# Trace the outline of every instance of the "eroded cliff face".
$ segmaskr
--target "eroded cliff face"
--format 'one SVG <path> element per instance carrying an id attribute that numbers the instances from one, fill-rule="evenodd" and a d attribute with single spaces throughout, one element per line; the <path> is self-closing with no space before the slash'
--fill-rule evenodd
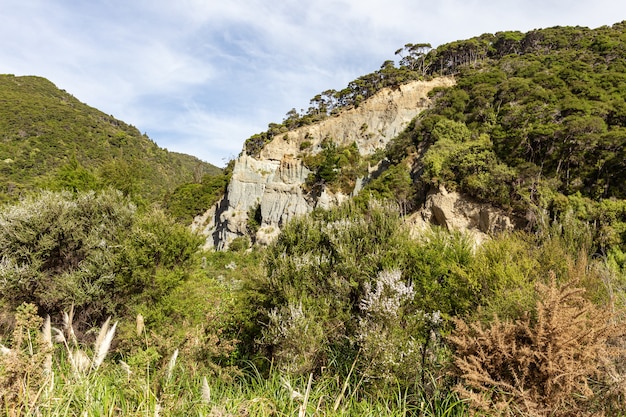
<path id="1" fill-rule="evenodd" d="M 321 122 L 281 134 L 265 145 L 257 158 L 243 153 L 235 162 L 233 174 L 224 197 L 217 205 L 194 221 L 194 228 L 203 232 L 207 237 L 206 248 L 226 249 L 235 237 L 253 234 L 253 240 L 261 244 L 268 244 L 278 235 L 281 227 L 293 217 L 307 213 L 319 206 L 327 208 L 342 202 L 350 196 L 339 193 L 334 194 L 325 189 L 319 196 L 306 195 L 302 189 L 310 172 L 303 164 L 301 147 L 304 142 L 308 142 L 306 147 L 309 154 L 315 154 L 321 151 L 322 142 L 326 139 L 331 139 L 339 146 L 346 146 L 355 143 L 361 155 L 369 155 L 382 148 L 393 138 L 403 131 L 409 122 L 429 105 L 429 100 L 427 95 L 433 88 L 454 85 L 454 79 L 442 77 L 429 81 L 418 81 L 406 84 L 394 89 L 384 89 L 364 102 L 357 108 L 346 110 Z"/>
<path id="2" fill-rule="evenodd" d="M 454 78 L 442 77 L 429 81 L 418 81 L 402 85 L 394 89 L 384 89 L 364 102 L 358 107 L 344 111 L 337 116 L 331 117 L 313 125 L 303 127 L 279 136 L 265 146 L 260 154 L 260 159 L 281 160 L 284 155 L 298 155 L 302 142 L 310 142 L 313 153 L 321 151 L 321 145 L 325 138 L 331 138 L 339 146 L 346 146 L 356 142 L 361 155 L 368 155 L 383 147 L 403 130 L 412 119 L 428 106 L 429 102 L 427 95 L 433 88 L 450 86 L 454 85 Z"/>
<path id="3" fill-rule="evenodd" d="M 475 245 L 479 245 L 490 236 L 499 233 L 513 230 L 518 227 L 522 220 L 513 218 L 507 213 L 489 204 L 477 202 L 457 192 L 449 192 L 443 186 L 438 190 L 430 192 L 420 210 L 407 217 L 406 221 L 414 235 L 420 234 L 423 230 L 431 225 L 441 226 L 451 231 L 459 231 L 464 233 L 473 241 Z"/>

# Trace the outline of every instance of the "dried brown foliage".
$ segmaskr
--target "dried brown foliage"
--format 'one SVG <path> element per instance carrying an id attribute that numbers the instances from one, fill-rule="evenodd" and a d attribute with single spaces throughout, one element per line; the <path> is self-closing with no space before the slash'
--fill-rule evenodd
<path id="1" fill-rule="evenodd" d="M 36 315 L 36 307 L 31 304 L 24 304 L 17 309 L 15 327 L 12 340 L 12 349 L 0 344 L 0 410 L 9 416 L 20 415 L 25 404 L 35 404 L 42 393 L 51 376 L 50 364 L 51 360 L 50 356 L 52 348 L 48 329 L 46 338 L 39 330 L 42 324 L 43 320 Z"/>
<path id="2" fill-rule="evenodd" d="M 455 332 L 449 339 L 456 349 L 455 365 L 462 382 L 457 388 L 461 396 L 469 400 L 471 408 L 475 414 L 549 416 L 597 415 L 611 414 L 616 401 L 623 401 L 624 386 L 623 379 L 612 365 L 625 351 L 614 342 L 623 336 L 610 311 L 596 306 L 583 296 L 585 290 L 572 284 L 558 285 L 553 273 L 549 284 L 536 284 L 538 299 L 535 314 L 527 314 L 515 321 L 501 321 L 497 317 L 487 326 L 477 323 L 468 324 L 458 319 Z"/>

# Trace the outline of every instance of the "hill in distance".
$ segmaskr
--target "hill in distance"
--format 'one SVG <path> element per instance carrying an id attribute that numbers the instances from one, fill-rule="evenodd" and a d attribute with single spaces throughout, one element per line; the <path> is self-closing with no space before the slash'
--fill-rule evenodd
<path id="1" fill-rule="evenodd" d="M 22 193 L 41 188 L 85 190 L 111 186 L 147 202 L 161 200 L 178 186 L 186 183 L 201 182 L 205 175 L 216 175 L 221 173 L 220 169 L 195 157 L 163 149 L 136 128 L 81 102 L 46 79 L 34 76 L 0 75 L 0 202 L 15 201 Z"/>

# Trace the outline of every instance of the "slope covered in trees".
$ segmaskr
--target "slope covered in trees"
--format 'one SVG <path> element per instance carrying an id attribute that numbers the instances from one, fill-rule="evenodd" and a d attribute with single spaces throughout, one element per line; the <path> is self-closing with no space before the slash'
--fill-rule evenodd
<path id="1" fill-rule="evenodd" d="M 624 165 L 623 64 L 626 60 L 624 24 L 597 29 L 563 28 L 486 35 L 441 46 L 426 53 L 422 44 L 406 46 L 399 69 L 387 64 L 385 72 L 420 76 L 455 75 L 457 86 L 433 92 L 433 107 L 415 119 L 386 149 L 387 162 L 358 198 L 332 210 L 318 210 L 287 223 L 278 238 L 266 249 L 232 244 L 228 253 L 199 251 L 200 238 L 158 209 L 139 210 L 129 197 L 110 189 L 93 192 L 43 192 L 0 208 L 0 407 L 12 414 L 60 415 L 70 410 L 91 415 L 338 415 L 441 416 L 490 415 L 525 416 L 623 416 L 626 388 L 624 314 L 626 306 Z M 529 227 L 495 236 L 476 246 L 465 235 L 434 227 L 416 236 L 402 216 L 418 206 L 427 192 L 442 186 L 525 216 Z M 169 202 L 170 214 L 184 219 L 216 195 L 227 177 L 206 178 L 196 184 L 179 186 Z M 330 142 L 318 161 L 320 179 L 333 186 L 359 161 L 352 149 L 338 149 Z M 78 153 L 66 169 L 85 184 L 89 178 Z M 103 344 L 101 336 L 116 333 L 114 344 Z"/>
<path id="2" fill-rule="evenodd" d="M 529 228 L 536 228 L 544 215 L 550 219 L 561 218 L 568 213 L 593 226 L 596 249 L 601 253 L 620 253 L 624 250 L 626 213 L 624 201 L 626 197 L 626 119 L 625 115 L 626 67 L 626 44 L 625 23 L 594 29 L 568 27 L 537 30 L 524 34 L 517 32 L 490 34 L 441 46 L 426 54 L 425 63 L 429 75 L 443 74 L 456 76 L 457 85 L 433 92 L 433 107 L 414 120 L 407 130 L 397 137 L 387 148 L 387 158 L 398 166 L 408 166 L 413 179 L 413 195 L 422 198 L 428 191 L 441 186 L 463 192 L 472 197 L 504 208 L 527 218 Z"/>
<path id="3" fill-rule="evenodd" d="M 85 190 L 106 186 L 111 186 L 149 201 L 159 200 L 181 183 L 199 182 L 204 174 L 220 174 L 219 169 L 192 156 L 171 152 L 160 148 L 150 139 L 131 126 L 82 103 L 68 93 L 59 89 L 46 79 L 38 77 L 18 77 L 0 74 L 0 201 L 15 200 L 22 191 L 38 188 L 67 188 L 75 190 Z"/>

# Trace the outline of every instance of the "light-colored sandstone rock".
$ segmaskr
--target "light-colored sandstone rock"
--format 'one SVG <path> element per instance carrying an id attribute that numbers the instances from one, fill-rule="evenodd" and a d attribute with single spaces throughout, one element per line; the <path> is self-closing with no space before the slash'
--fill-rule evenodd
<path id="1" fill-rule="evenodd" d="M 305 195 L 302 186 L 310 172 L 301 162 L 301 143 L 307 141 L 311 143 L 307 151 L 313 154 L 321 151 L 321 143 L 329 137 L 340 147 L 356 143 L 361 155 L 368 155 L 383 147 L 403 130 L 412 119 L 425 109 L 429 102 L 428 92 L 437 87 L 454 85 L 454 79 L 445 77 L 427 81 L 418 81 L 406 84 L 394 89 L 384 89 L 355 108 L 347 110 L 313 125 L 306 126 L 277 136 L 262 149 L 257 159 L 244 153 L 235 161 L 232 177 L 225 196 L 213 209 L 196 219 L 193 226 L 207 236 L 207 247 L 214 247 L 219 250 L 226 249 L 234 238 L 248 233 L 248 217 L 253 210 L 260 209 L 261 225 L 255 236 L 257 243 L 267 244 L 277 237 L 281 227 L 294 217 L 310 212 L 316 207 L 330 208 L 348 199 L 348 195 L 323 190 L 317 198 Z M 356 195 L 363 185 L 364 179 L 360 179 L 350 195 Z"/>
<path id="2" fill-rule="evenodd" d="M 340 146 L 346 146 L 356 142 L 361 155 L 368 155 L 383 147 L 393 138 L 403 131 L 410 121 L 428 105 L 429 101 L 427 95 L 434 87 L 451 86 L 455 83 L 453 78 L 442 77 L 429 81 L 416 81 L 402 85 L 395 89 L 387 88 L 382 90 L 362 103 L 358 107 L 341 112 L 338 116 L 334 116 L 312 125 L 302 127 L 278 136 L 264 147 L 260 153 L 260 159 L 279 160 L 286 154 L 295 155 L 300 154 L 300 145 L 306 141 L 310 142 L 313 152 L 321 150 L 321 144 L 325 138 L 330 138 Z"/>
<path id="3" fill-rule="evenodd" d="M 412 226 L 412 230 L 417 233 L 430 225 L 442 226 L 449 230 L 461 231 L 469 235 L 476 244 L 480 244 L 490 235 L 501 232 L 513 230 L 515 226 L 513 219 L 503 211 L 496 208 L 489 204 L 475 202 L 463 196 L 457 192 L 449 192 L 442 186 L 438 191 L 428 195 L 422 208 L 407 219 L 407 223 Z"/>

